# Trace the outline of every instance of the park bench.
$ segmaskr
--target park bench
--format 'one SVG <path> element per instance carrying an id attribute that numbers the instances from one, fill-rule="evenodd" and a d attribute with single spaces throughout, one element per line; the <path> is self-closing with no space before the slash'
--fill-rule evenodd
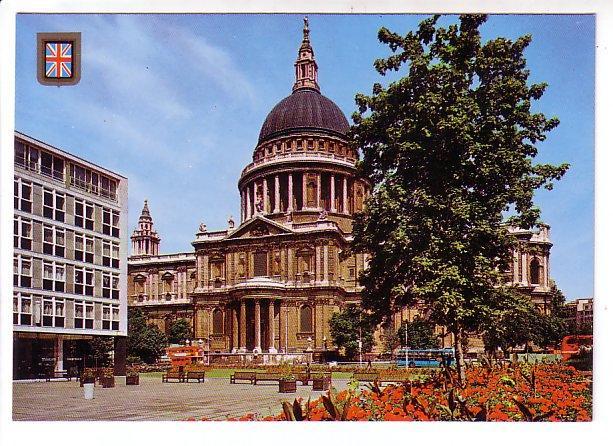
<path id="1" fill-rule="evenodd" d="M 376 372 L 354 372 L 352 376 L 352 379 L 357 381 L 360 382 L 373 382 L 378 379 L 378 373 Z"/>
<path id="2" fill-rule="evenodd" d="M 249 381 L 250 384 L 255 384 L 255 377 L 256 373 L 254 372 L 240 371 L 236 371 L 231 375 L 230 379 L 230 383 L 236 383 L 238 379 L 239 380 L 245 381 Z"/>
<path id="3" fill-rule="evenodd" d="M 48 383 L 52 379 L 66 379 L 70 382 L 72 378 L 72 374 L 69 371 L 65 370 L 57 370 L 55 371 L 49 371 L 46 375 L 46 380 Z"/>
<path id="4" fill-rule="evenodd" d="M 279 373 L 256 373 L 256 375 L 253 384 L 257 384 L 259 382 L 277 382 L 281 379 L 282 375 Z"/>
<path id="5" fill-rule="evenodd" d="M 162 382 L 170 382 L 170 380 L 175 380 L 178 382 L 183 382 L 185 378 L 185 376 L 183 372 L 175 371 L 168 371 L 168 372 L 162 375 Z"/>
<path id="6" fill-rule="evenodd" d="M 204 382 L 205 376 L 205 372 L 203 371 L 188 371 L 185 377 L 184 382 L 189 382 L 190 379 L 197 380 L 200 384 L 200 382 Z"/>

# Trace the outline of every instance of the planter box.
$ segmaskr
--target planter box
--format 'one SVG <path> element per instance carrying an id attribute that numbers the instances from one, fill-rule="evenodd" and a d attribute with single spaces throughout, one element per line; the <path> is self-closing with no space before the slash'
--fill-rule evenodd
<path id="1" fill-rule="evenodd" d="M 279 380 L 279 393 L 295 393 L 297 390 L 296 380 L 281 380 L 283 379 Z"/>
<path id="2" fill-rule="evenodd" d="M 80 387 L 83 387 L 84 383 L 88 383 L 95 384 L 95 378 L 87 379 L 85 380 L 82 378 L 79 379 L 80 385 Z"/>
<path id="3" fill-rule="evenodd" d="M 330 384 L 330 380 L 327 378 L 320 377 L 322 378 L 313 378 L 312 382 L 313 380 L 312 390 L 317 391 L 322 391 L 327 390 Z"/>
<path id="4" fill-rule="evenodd" d="M 139 375 L 134 375 L 136 376 L 126 376 L 126 385 L 139 385 Z"/>
<path id="5" fill-rule="evenodd" d="M 113 377 L 101 377 L 100 379 L 100 383 L 101 383 L 103 388 L 108 388 L 115 387 L 115 378 Z"/>

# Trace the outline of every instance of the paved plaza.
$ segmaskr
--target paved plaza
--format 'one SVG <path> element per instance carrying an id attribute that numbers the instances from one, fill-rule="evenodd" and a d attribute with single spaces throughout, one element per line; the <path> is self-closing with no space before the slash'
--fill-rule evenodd
<path id="1" fill-rule="evenodd" d="M 106 388 L 96 385 L 93 400 L 85 400 L 79 383 L 74 381 L 32 382 L 13 382 L 13 420 L 50 421 L 79 421 L 113 420 L 120 421 L 151 420 L 164 420 L 175 421 L 193 417 L 197 419 L 204 417 L 216 420 L 224 420 L 227 416 L 236 417 L 253 411 L 264 416 L 278 414 L 282 410 L 281 405 L 282 401 L 292 401 L 297 397 L 317 399 L 323 392 L 312 390 L 311 386 L 299 386 L 296 393 L 280 394 L 276 383 L 254 384 L 229 384 L 229 378 L 209 378 L 203 383 L 162 383 L 160 377 L 141 376 L 139 386 L 127 386 L 119 383 L 113 388 Z M 347 379 L 333 380 L 333 386 L 337 389 L 341 390 L 347 387 Z"/>

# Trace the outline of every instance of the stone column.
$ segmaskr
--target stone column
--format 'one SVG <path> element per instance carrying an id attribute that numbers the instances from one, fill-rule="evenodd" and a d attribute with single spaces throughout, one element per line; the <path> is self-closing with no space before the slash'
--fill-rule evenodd
<path id="1" fill-rule="evenodd" d="M 331 212 L 335 212 L 337 211 L 335 197 L 335 176 L 331 173 L 330 180 L 330 208 Z"/>
<path id="2" fill-rule="evenodd" d="M 239 334 L 238 317 L 237 310 L 236 306 L 232 306 L 232 352 L 236 352 L 238 350 L 239 338 Z"/>
<path id="3" fill-rule="evenodd" d="M 287 317 L 287 303 L 281 303 L 279 310 L 280 329 L 279 338 L 279 343 L 280 349 L 282 349 L 284 353 L 287 353 L 287 333 L 288 325 L 287 327 L 288 322 Z"/>
<path id="4" fill-rule="evenodd" d="M 343 175 L 343 213 L 347 214 L 349 213 L 348 192 L 348 187 L 347 176 Z"/>
<path id="5" fill-rule="evenodd" d="M 302 188 L 303 192 L 302 209 L 306 209 L 307 207 L 307 176 L 306 172 L 302 172 Z"/>
<path id="6" fill-rule="evenodd" d="M 58 336 L 55 341 L 54 351 L 55 355 L 55 371 L 57 371 L 64 370 L 63 361 L 63 345 L 64 341 L 62 336 Z"/>
<path id="7" fill-rule="evenodd" d="M 254 309 L 255 331 L 255 343 L 254 352 L 261 353 L 262 349 L 261 348 L 261 320 L 260 307 L 260 303 L 259 299 L 254 299 Z"/>
<path id="8" fill-rule="evenodd" d="M 246 350 L 246 305 L 245 300 L 241 300 L 240 305 L 240 319 L 239 324 L 240 322 L 240 351 L 245 352 Z"/>
<path id="9" fill-rule="evenodd" d="M 323 247 L 323 257 L 324 255 L 323 264 L 323 282 L 327 284 L 329 280 L 329 257 L 328 250 L 329 252 L 329 247 L 326 243 Z"/>
<path id="10" fill-rule="evenodd" d="M 207 288 L 209 287 L 209 266 L 208 255 L 204 255 L 206 256 L 203 256 L 203 263 L 202 267 L 203 271 L 202 273 L 203 275 L 204 287 Z"/>
<path id="11" fill-rule="evenodd" d="M 317 173 L 317 187 L 316 204 L 316 208 L 318 209 L 322 208 L 322 206 L 321 199 L 322 199 L 321 195 L 322 190 L 321 185 L 321 173 Z"/>
<path id="12" fill-rule="evenodd" d="M 522 271 L 522 275 L 521 282 L 525 284 L 529 283 L 528 282 L 528 268 L 527 253 L 523 252 L 521 253 Z"/>
<path id="13" fill-rule="evenodd" d="M 317 245 L 315 248 L 315 278 L 314 276 L 315 282 L 320 282 L 322 275 L 321 266 L 322 268 L 321 261 L 321 246 Z"/>
<path id="14" fill-rule="evenodd" d="M 246 190 L 246 218 L 244 219 L 248 219 L 250 218 L 252 214 L 251 205 L 251 201 L 250 186 L 248 185 L 245 190 Z"/>
<path id="15" fill-rule="evenodd" d="M 274 341 L 275 337 L 274 316 L 274 306 L 275 302 L 273 299 L 269 299 L 268 315 L 269 337 L 269 353 L 275 353 L 277 352 Z"/>
<path id="16" fill-rule="evenodd" d="M 182 275 L 183 281 L 183 298 L 186 299 L 187 299 L 188 290 L 187 281 L 188 270 L 186 266 L 185 269 L 183 272 L 183 277 Z"/>
<path id="17" fill-rule="evenodd" d="M 115 336 L 114 339 L 114 370 L 113 374 L 116 376 L 126 376 L 126 368 L 127 346 L 127 336 Z"/>
<path id="18" fill-rule="evenodd" d="M 262 181 L 263 183 L 263 214 L 265 214 L 269 213 L 270 206 L 268 194 L 268 182 L 266 177 L 264 177 Z"/>
<path id="19" fill-rule="evenodd" d="M 253 184 L 253 213 L 254 215 L 257 214 L 257 181 L 254 181 Z"/>
<path id="20" fill-rule="evenodd" d="M 280 211 L 280 187 L 279 176 L 275 174 L 274 181 L 274 186 L 275 200 L 274 213 L 279 213 Z"/>
<path id="21" fill-rule="evenodd" d="M 292 173 L 288 173 L 288 211 L 291 212 L 293 211 L 293 177 Z"/>

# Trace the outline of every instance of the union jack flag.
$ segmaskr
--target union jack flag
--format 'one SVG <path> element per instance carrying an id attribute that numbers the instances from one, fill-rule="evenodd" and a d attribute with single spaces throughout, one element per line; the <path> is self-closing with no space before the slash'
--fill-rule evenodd
<path id="1" fill-rule="evenodd" d="M 45 59 L 46 63 L 45 70 L 45 76 L 49 78 L 70 78 L 72 75 L 72 43 L 64 42 L 58 42 L 54 43 L 46 43 L 45 48 Z"/>

